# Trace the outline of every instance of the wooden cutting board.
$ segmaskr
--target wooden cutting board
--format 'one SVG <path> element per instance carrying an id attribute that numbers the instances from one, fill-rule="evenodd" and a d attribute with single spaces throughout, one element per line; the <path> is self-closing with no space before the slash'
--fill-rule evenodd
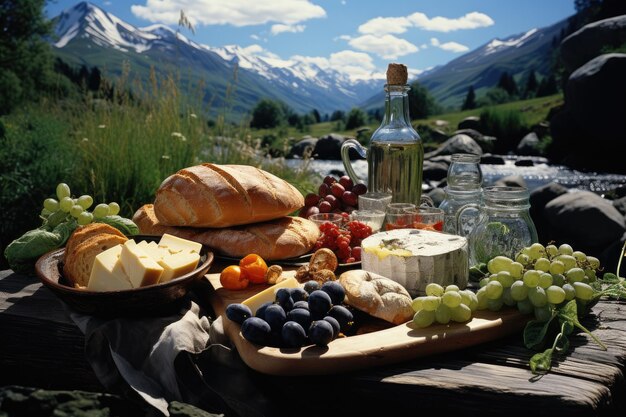
<path id="1" fill-rule="evenodd" d="M 241 334 L 239 325 L 223 317 L 225 332 L 236 348 L 243 361 L 249 366 L 259 372 L 272 375 L 319 375 L 345 372 L 405 361 L 410 359 L 462 349 L 504 337 L 516 333 L 521 333 L 526 323 L 532 317 L 520 314 L 516 308 L 504 308 L 498 312 L 484 311 L 476 312 L 471 321 L 464 323 L 437 324 L 424 329 L 415 328 L 411 322 L 369 333 L 335 339 L 327 347 L 307 346 L 300 349 L 266 347 L 255 345 L 245 340 Z M 264 285 L 253 285 L 242 291 L 232 291 L 222 288 L 219 281 L 219 273 L 213 273 L 206 276 L 213 289 L 209 293 L 209 300 L 216 314 L 222 316 L 229 303 L 238 303 L 268 287 Z"/>

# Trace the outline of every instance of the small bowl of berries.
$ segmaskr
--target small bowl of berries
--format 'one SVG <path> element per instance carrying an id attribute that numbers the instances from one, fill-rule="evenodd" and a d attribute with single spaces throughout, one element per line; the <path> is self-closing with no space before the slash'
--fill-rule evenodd
<path id="1" fill-rule="evenodd" d="M 328 222 L 323 223 L 320 227 L 321 234 L 314 247 L 314 251 L 323 248 L 331 249 L 337 257 L 340 265 L 356 263 L 361 261 L 361 241 L 372 234 L 372 228 L 368 225 L 360 221 L 353 220 L 344 222 L 341 226 Z"/>

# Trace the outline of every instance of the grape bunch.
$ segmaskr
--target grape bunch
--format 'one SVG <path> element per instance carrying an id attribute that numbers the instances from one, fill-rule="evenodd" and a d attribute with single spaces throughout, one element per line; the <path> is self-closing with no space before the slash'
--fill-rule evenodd
<path id="1" fill-rule="evenodd" d="M 356 262 L 361 260 L 361 241 L 372 234 L 372 230 L 370 226 L 360 221 L 353 220 L 346 223 L 344 226 L 340 227 L 335 224 L 328 222 L 323 223 L 319 228 L 321 233 L 313 249 L 327 248 L 333 251 L 341 263 L 349 263 Z"/>
<path id="2" fill-rule="evenodd" d="M 415 298 L 412 303 L 412 307 L 415 312 L 413 320 L 414 325 L 419 328 L 427 327 L 436 322 L 442 324 L 447 324 L 451 321 L 462 323 L 470 320 L 473 311 L 477 309 L 479 304 L 478 299 L 476 294 L 470 290 L 460 290 L 457 285 L 449 285 L 444 288 L 440 285 L 435 283 L 431 283 L 426 286 L 426 296 Z"/>
<path id="3" fill-rule="evenodd" d="M 118 203 L 114 202 L 107 204 L 102 203 L 95 206 L 91 212 L 87 211 L 94 203 L 93 197 L 89 195 L 82 195 L 77 198 L 72 198 L 70 187 L 64 183 L 59 183 L 56 188 L 56 195 L 57 199 L 51 198 L 44 199 L 43 208 L 40 215 L 44 221 L 52 222 L 57 224 L 74 217 L 78 225 L 86 225 L 98 219 L 111 215 L 116 215 L 120 212 L 120 207 Z"/>
<path id="4" fill-rule="evenodd" d="M 338 281 L 328 281 L 321 285 L 316 281 L 308 281 L 303 288 L 281 288 L 276 291 L 275 300 L 261 305 L 254 316 L 248 306 L 240 303 L 230 304 L 226 309 L 226 316 L 231 320 L 241 325 L 241 332 L 244 338 L 250 342 L 258 345 L 291 348 L 298 348 L 310 344 L 314 344 L 318 346 L 326 346 L 333 340 L 346 331 L 353 325 L 354 319 L 352 314 L 342 303 L 345 297 L 345 290 Z"/>
<path id="5" fill-rule="evenodd" d="M 358 202 L 358 196 L 367 193 L 367 187 L 360 183 L 355 185 L 349 176 L 341 176 L 338 181 L 335 177 L 328 175 L 324 179 L 318 190 L 318 194 L 312 193 L 307 194 L 305 198 L 305 206 L 299 211 L 299 216 L 306 218 L 314 214 L 334 212 L 335 213 L 350 213 L 357 208 Z"/>

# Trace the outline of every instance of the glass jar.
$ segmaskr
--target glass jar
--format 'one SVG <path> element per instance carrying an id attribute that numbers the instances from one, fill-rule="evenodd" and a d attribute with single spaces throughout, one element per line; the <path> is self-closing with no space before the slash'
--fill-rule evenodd
<path id="1" fill-rule="evenodd" d="M 470 265 L 486 262 L 495 256 L 502 255 L 514 259 L 516 255 L 522 248 L 538 241 L 536 229 L 529 213 L 530 206 L 528 189 L 524 187 L 492 186 L 484 188 L 483 197 L 483 202 L 476 225 L 468 236 L 469 245 Z M 457 223 L 466 209 L 476 209 L 472 204 L 458 210 L 457 217 Z"/>
<path id="2" fill-rule="evenodd" d="M 448 186 L 444 188 L 445 193 L 445 197 L 439 206 L 444 212 L 444 218 L 443 233 L 456 234 L 467 237 L 475 225 L 479 214 L 479 209 L 482 203 L 482 188 L 472 189 L 456 189 Z M 459 218 L 460 223 L 457 223 L 457 212 L 463 207 L 467 208 Z"/>
<path id="3" fill-rule="evenodd" d="M 478 189 L 482 187 L 483 176 L 480 166 L 480 156 L 475 154 L 461 153 L 456 153 L 451 156 L 451 162 L 448 169 L 447 178 L 447 184 L 449 188 L 454 189 L 463 190 Z"/>

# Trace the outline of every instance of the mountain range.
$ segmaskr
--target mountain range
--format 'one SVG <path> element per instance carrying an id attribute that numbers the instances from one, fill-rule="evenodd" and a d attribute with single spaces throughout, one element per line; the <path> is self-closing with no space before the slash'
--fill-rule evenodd
<path id="1" fill-rule="evenodd" d="M 125 68 L 130 68 L 130 75 L 146 81 L 152 68 L 163 73 L 176 73 L 184 85 L 204 85 L 204 98 L 214 112 L 227 105 L 235 115 L 249 112 L 262 97 L 282 101 L 297 112 L 302 113 L 317 109 L 321 114 L 356 107 L 380 107 L 384 101 L 382 93 L 383 79 L 352 80 L 346 75 L 330 69 L 323 69 L 311 62 L 295 61 L 287 65 L 262 58 L 237 45 L 215 47 L 197 43 L 165 25 L 154 25 L 138 28 L 88 2 L 82 2 L 54 17 L 55 37 L 51 40 L 56 54 L 70 65 L 96 66 L 106 75 L 120 75 Z M 540 76 L 548 73 L 550 52 L 553 48 L 553 37 L 558 35 L 565 21 L 543 29 L 533 29 L 524 34 L 513 36 L 502 40 L 496 39 L 442 66 L 433 69 L 421 75 L 419 80 L 441 104 L 452 106 L 459 106 L 471 84 L 478 93 L 496 84 L 502 72 L 507 71 L 519 80 L 532 69 Z"/>

